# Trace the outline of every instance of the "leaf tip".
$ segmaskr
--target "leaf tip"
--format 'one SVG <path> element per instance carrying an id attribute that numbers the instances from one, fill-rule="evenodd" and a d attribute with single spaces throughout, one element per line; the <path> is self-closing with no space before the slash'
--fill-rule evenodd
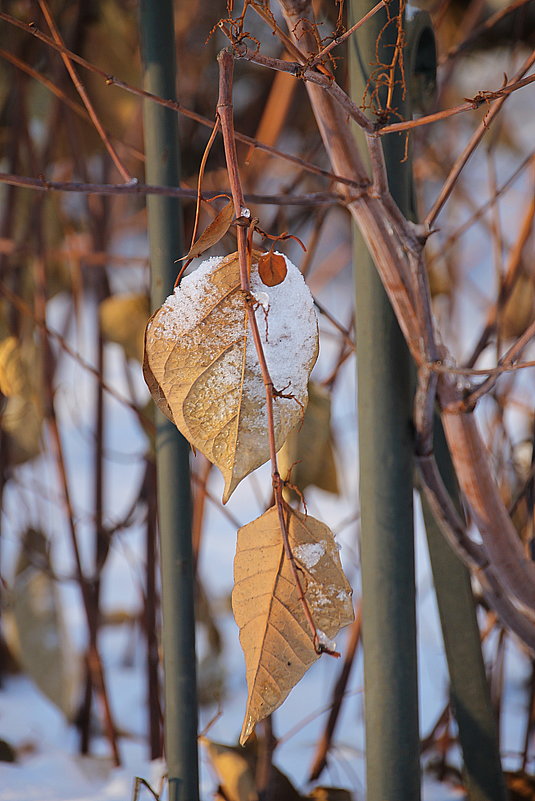
<path id="1" fill-rule="evenodd" d="M 247 714 L 245 718 L 239 740 L 240 746 L 244 747 L 252 733 L 255 726 L 255 722 L 250 714 Z"/>

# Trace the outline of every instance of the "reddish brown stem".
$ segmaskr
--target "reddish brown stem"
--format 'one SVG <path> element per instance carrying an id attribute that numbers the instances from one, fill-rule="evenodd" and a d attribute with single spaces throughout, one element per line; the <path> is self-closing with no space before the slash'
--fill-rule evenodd
<path id="1" fill-rule="evenodd" d="M 336 37 L 313 58 L 307 62 L 307 67 L 312 68 L 322 61 L 328 53 L 337 46 L 341 44 L 378 12 L 381 8 L 388 5 L 389 0 L 379 0 L 379 2 L 374 6 L 359 20 L 342 34 Z"/>
<path id="2" fill-rule="evenodd" d="M 324 731 L 318 743 L 308 779 L 311 782 L 317 779 L 325 768 L 334 733 L 338 720 L 343 700 L 355 658 L 356 652 L 361 639 L 361 604 L 359 603 L 350 632 L 350 636 L 340 673 L 332 692 L 332 705 Z"/>
<path id="3" fill-rule="evenodd" d="M 144 612 L 147 642 L 147 694 L 149 727 L 149 740 L 150 758 L 155 759 L 162 756 L 162 742 L 160 693 L 158 633 L 157 620 L 157 585 L 156 581 L 157 567 L 157 516 L 156 465 L 153 459 L 147 457 L 146 464 L 145 485 L 147 502 L 146 549 L 146 592 Z"/>
<path id="4" fill-rule="evenodd" d="M 310 628 L 315 650 L 320 654 L 321 650 L 317 629 L 307 602 L 297 566 L 290 546 L 288 534 L 288 522 L 286 518 L 286 505 L 283 498 L 283 482 L 278 471 L 277 454 L 273 410 L 274 386 L 270 376 L 256 319 L 254 304 L 250 298 L 250 286 L 249 275 L 250 269 L 247 230 L 242 226 L 238 226 L 237 234 L 241 289 L 244 293 L 249 324 L 261 370 L 266 393 L 266 409 L 268 428 L 268 434 L 273 490 L 284 548 L 307 622 Z M 244 208 L 244 200 L 239 173 L 233 126 L 232 84 L 234 57 L 228 50 L 222 50 L 218 56 L 220 72 L 218 111 L 224 141 L 227 166 L 236 216 L 240 217 L 249 211 Z"/>
<path id="5" fill-rule="evenodd" d="M 425 219 L 425 225 L 431 228 L 442 208 L 451 194 L 461 172 L 486 132 L 504 104 L 510 92 L 508 92 L 493 102 L 489 110 L 452 168 L 449 175 L 436 200 Z M 525 74 L 535 62 L 535 51 L 532 51 L 514 77 L 512 83 L 516 83 L 522 79 Z M 535 80 L 534 74 L 529 80 Z"/>
<path id="6" fill-rule="evenodd" d="M 131 181 L 132 177 L 128 171 L 123 165 L 115 149 L 111 143 L 99 119 L 88 95 L 78 76 L 69 56 L 63 51 L 61 57 L 77 91 L 104 145 L 111 157 L 119 173 L 125 182 Z M 64 48 L 64 43 L 51 14 L 46 0 L 38 0 L 41 10 L 50 29 L 53 38 L 56 43 Z"/>
<path id="7" fill-rule="evenodd" d="M 148 99 L 158 104 L 176 111 L 206 127 L 213 128 L 213 121 L 195 112 L 191 111 L 176 101 L 167 100 L 142 89 L 133 86 L 111 75 L 41 32 L 34 23 L 26 24 L 4 12 L 0 11 L 0 19 L 17 28 L 31 34 L 44 43 L 95 74 L 99 75 L 109 86 L 115 86 L 144 99 Z M 295 156 L 283 152 L 274 147 L 267 145 L 251 137 L 236 131 L 235 138 L 240 141 L 297 165 L 310 172 L 351 185 L 356 185 L 353 180 L 339 176 Z"/>

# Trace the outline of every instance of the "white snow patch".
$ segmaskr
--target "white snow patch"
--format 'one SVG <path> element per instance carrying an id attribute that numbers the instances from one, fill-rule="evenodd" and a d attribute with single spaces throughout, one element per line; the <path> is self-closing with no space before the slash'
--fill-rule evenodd
<path id="1" fill-rule="evenodd" d="M 306 543 L 301 545 L 295 546 L 293 550 L 294 554 L 303 565 L 305 567 L 309 569 L 315 566 L 326 552 L 326 544 L 324 540 L 319 543 Z"/>
<path id="2" fill-rule="evenodd" d="M 322 630 L 318 629 L 317 628 L 317 632 L 320 645 L 321 645 L 328 649 L 332 651 L 336 651 L 336 642 L 328 637 Z"/>

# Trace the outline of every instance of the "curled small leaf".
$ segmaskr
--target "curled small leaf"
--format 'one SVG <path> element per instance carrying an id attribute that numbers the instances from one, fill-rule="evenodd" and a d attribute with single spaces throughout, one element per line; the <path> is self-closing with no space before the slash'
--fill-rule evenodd
<path id="1" fill-rule="evenodd" d="M 201 235 L 191 247 L 189 251 L 182 260 L 197 258 L 211 247 L 219 242 L 228 231 L 234 218 L 234 208 L 233 201 L 229 200 L 228 202 L 206 228 Z"/>

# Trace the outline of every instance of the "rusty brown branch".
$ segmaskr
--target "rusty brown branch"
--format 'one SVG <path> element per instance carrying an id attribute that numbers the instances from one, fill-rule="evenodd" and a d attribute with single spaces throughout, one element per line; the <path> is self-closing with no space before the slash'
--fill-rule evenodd
<path id="1" fill-rule="evenodd" d="M 501 110 L 509 94 L 500 97 L 491 104 L 488 112 L 470 139 L 468 143 L 454 164 L 446 181 L 432 207 L 425 218 L 425 224 L 431 229 L 442 208 L 451 194 L 461 172 L 493 121 Z M 535 62 L 535 49 L 524 62 L 514 77 L 513 82 L 520 81 Z M 535 80 L 535 76 L 530 76 L 531 80 Z"/>
<path id="2" fill-rule="evenodd" d="M 72 192 L 85 194 L 106 195 L 162 195 L 178 197 L 188 200 L 196 200 L 198 196 L 196 190 L 188 188 L 147 185 L 142 183 L 130 184 L 98 184 L 78 182 L 70 182 L 52 181 L 47 179 L 0 173 L 0 182 L 13 186 L 44 191 Z M 333 205 L 341 202 L 340 196 L 334 193 L 321 192 L 298 195 L 277 195 L 245 194 L 245 200 L 249 203 L 272 205 L 291 205 L 300 206 Z M 223 189 L 218 191 L 202 192 L 201 199 L 208 201 L 228 191 Z"/>
<path id="3" fill-rule="evenodd" d="M 126 183 L 130 182 L 134 180 L 129 172 L 124 166 L 117 153 L 110 141 L 97 115 L 93 105 L 72 63 L 70 58 L 65 51 L 65 45 L 52 16 L 46 0 L 38 0 L 41 10 L 50 29 L 53 39 L 62 49 L 61 56 L 66 68 L 91 120 L 120 175 Z"/>
<path id="4" fill-rule="evenodd" d="M 119 79 L 103 70 L 42 33 L 34 23 L 26 24 L 4 12 L 0 11 L 0 19 L 17 28 L 33 35 L 38 39 L 67 57 L 72 61 L 101 77 L 108 86 L 115 86 L 140 98 L 146 99 L 173 110 L 202 125 L 211 129 L 214 121 L 190 110 L 176 101 L 165 99 L 139 88 L 133 86 Z M 300 158 L 286 153 L 239 132 L 234 132 L 236 140 L 294 164 L 309 172 L 359 188 L 359 185 L 352 180 L 323 169 Z"/>
<path id="5" fill-rule="evenodd" d="M 253 304 L 246 300 L 248 320 L 264 382 L 266 397 L 266 410 L 268 425 L 268 434 L 273 490 L 285 554 L 288 560 L 303 611 L 309 626 L 314 648 L 319 654 L 320 648 L 318 632 L 307 601 L 297 565 L 289 543 L 286 505 L 283 498 L 283 483 L 278 468 L 273 411 L 274 387 L 267 364 Z M 222 50 L 218 56 L 220 72 L 219 95 L 217 108 L 224 141 L 227 166 L 236 216 L 241 217 L 246 212 L 238 166 L 233 129 L 232 85 L 234 58 L 230 51 Z M 249 273 L 250 269 L 246 227 L 239 226 L 237 231 L 241 289 L 248 297 L 250 290 Z"/>

